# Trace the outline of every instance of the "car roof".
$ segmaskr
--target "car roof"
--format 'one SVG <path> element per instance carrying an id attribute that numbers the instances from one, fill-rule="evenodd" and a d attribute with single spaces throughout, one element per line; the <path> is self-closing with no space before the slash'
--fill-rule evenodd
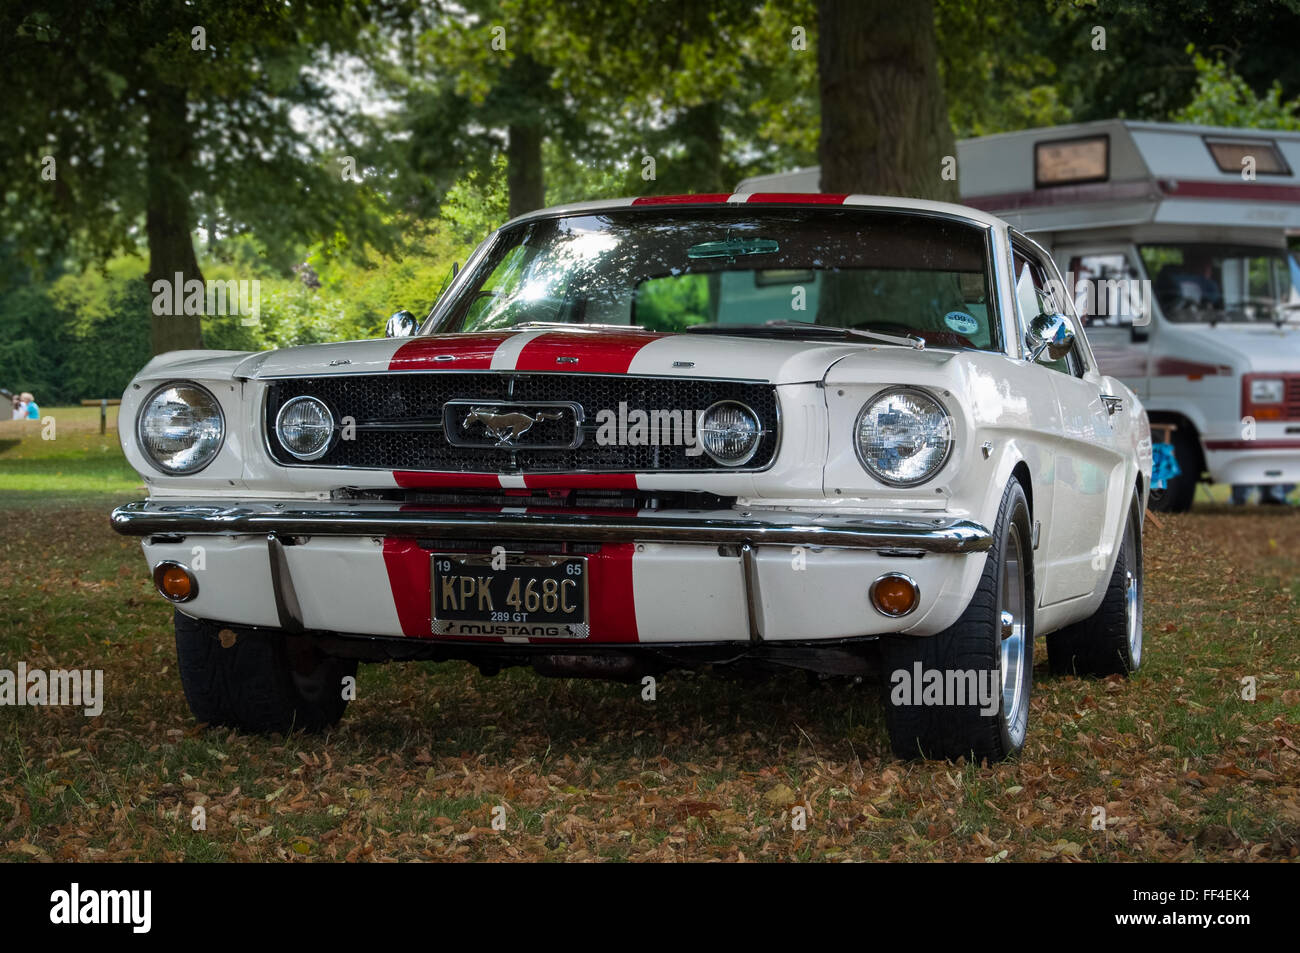
<path id="1" fill-rule="evenodd" d="M 510 220 L 506 225 L 537 219 L 630 207 L 675 206 L 711 206 L 749 204 L 847 206 L 914 211 L 949 216 L 990 228 L 1004 225 L 1001 219 L 986 212 L 959 204 L 901 197 L 859 194 L 803 193 L 776 193 L 754 192 L 646 196 L 574 203 L 535 210 Z"/>

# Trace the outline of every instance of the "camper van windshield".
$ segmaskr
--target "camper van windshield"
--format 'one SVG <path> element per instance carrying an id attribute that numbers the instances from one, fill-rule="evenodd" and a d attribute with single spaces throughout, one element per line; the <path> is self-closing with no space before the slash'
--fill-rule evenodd
<path id="1" fill-rule="evenodd" d="M 1153 285 L 1153 293 L 1166 319 L 1179 322 L 1280 322 L 1300 317 L 1300 293 L 1294 260 L 1284 250 L 1260 247 L 1191 243 L 1140 246 L 1143 262 Z"/>
<path id="2" fill-rule="evenodd" d="M 929 347 L 992 349 L 999 347 L 987 284 L 987 234 L 977 226 L 946 218 L 845 207 L 631 208 L 527 220 L 502 231 L 435 332 L 493 330 L 542 323 L 633 326 L 667 332 L 696 328 L 717 333 L 798 335 L 806 325 L 810 334 L 830 328 L 880 332 L 901 338 L 921 337 Z"/>

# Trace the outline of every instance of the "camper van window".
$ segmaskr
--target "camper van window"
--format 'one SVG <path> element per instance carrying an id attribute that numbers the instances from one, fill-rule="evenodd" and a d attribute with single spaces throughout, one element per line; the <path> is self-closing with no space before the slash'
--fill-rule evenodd
<path id="1" fill-rule="evenodd" d="M 1279 249 L 1201 243 L 1142 245 L 1140 251 L 1147 272 L 1152 281 L 1154 297 L 1167 320 L 1186 323 L 1207 323 L 1282 322 L 1297 315 L 1298 291 L 1292 280 L 1292 271 L 1286 251 Z"/>
<path id="2" fill-rule="evenodd" d="M 1077 314 L 1086 327 L 1127 327 L 1133 325 L 1142 313 L 1142 292 L 1141 277 L 1127 256 L 1121 252 L 1078 255 L 1071 258 L 1065 280 L 1071 292 Z"/>
<path id="3" fill-rule="evenodd" d="M 1022 328 L 1027 328 L 1030 321 L 1041 313 L 1059 312 L 1067 313 L 1064 302 L 1058 301 L 1056 296 L 1058 289 L 1054 288 L 1044 265 L 1031 253 L 1017 245 L 1013 245 L 1013 265 L 1017 304 L 1020 312 Z M 1077 376 L 1081 374 L 1081 364 L 1074 349 L 1056 362 L 1040 359 L 1041 365 L 1066 374 Z"/>
<path id="4" fill-rule="evenodd" d="M 1252 164 L 1256 174 L 1290 176 L 1291 172 L 1275 141 L 1266 139 L 1222 139 L 1206 137 L 1205 142 L 1220 171 L 1239 175 L 1247 164 Z"/>

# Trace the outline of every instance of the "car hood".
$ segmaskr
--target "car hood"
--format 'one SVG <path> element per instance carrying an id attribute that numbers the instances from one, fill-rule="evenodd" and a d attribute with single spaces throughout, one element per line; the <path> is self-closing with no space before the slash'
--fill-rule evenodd
<path id="1" fill-rule="evenodd" d="M 480 332 L 344 342 L 296 347 L 245 355 L 233 365 L 232 377 L 257 380 L 291 377 L 414 371 L 504 371 L 580 373 L 759 380 L 780 384 L 820 381 L 838 360 L 869 350 L 898 353 L 911 352 L 911 348 L 854 342 L 791 340 L 706 334 L 661 334 L 631 329 L 575 329 Z M 197 361 L 186 359 L 172 366 L 193 369 Z M 218 362 L 224 365 L 230 359 L 224 353 Z"/>

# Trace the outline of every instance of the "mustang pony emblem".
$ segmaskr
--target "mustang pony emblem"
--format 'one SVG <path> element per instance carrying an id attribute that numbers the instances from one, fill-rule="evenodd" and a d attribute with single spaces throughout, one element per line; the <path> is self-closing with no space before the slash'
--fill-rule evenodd
<path id="1" fill-rule="evenodd" d="M 498 447 L 513 446 L 517 440 L 529 431 L 540 420 L 562 420 L 562 414 L 542 411 L 532 416 L 521 412 L 496 413 L 486 408 L 472 408 L 461 423 L 467 429 L 473 422 L 481 423 L 489 436 L 495 439 Z"/>

